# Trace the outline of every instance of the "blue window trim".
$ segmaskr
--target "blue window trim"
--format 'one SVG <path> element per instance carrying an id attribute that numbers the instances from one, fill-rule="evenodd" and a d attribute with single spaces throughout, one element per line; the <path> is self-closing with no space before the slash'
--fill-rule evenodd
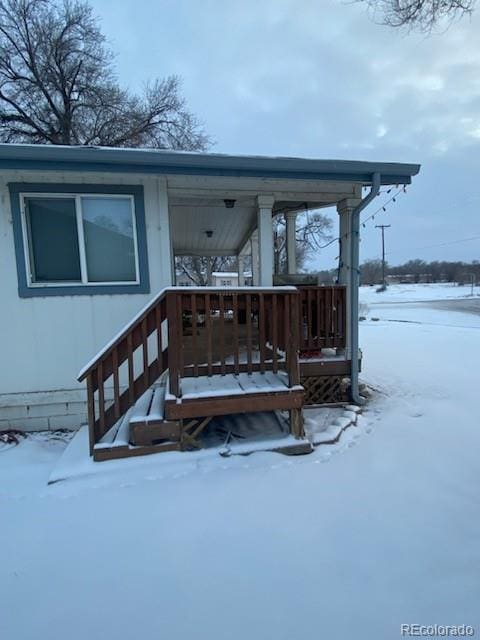
<path id="1" fill-rule="evenodd" d="M 150 289 L 143 185 L 131 185 L 56 183 L 16 183 L 8 183 L 13 224 L 14 241 L 18 280 L 18 291 L 21 298 L 82 295 L 89 295 L 136 294 L 149 293 Z M 25 253 L 27 249 L 24 245 L 20 199 L 20 193 L 38 193 L 81 194 L 128 195 L 134 197 L 139 273 L 139 283 L 130 284 L 86 285 L 81 284 L 58 286 L 28 286 L 28 281 L 25 262 Z"/>

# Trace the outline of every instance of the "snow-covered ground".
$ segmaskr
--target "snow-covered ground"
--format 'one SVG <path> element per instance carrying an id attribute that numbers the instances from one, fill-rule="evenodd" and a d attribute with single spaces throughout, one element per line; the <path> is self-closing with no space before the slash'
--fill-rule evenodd
<path id="1" fill-rule="evenodd" d="M 360 288 L 360 297 L 363 302 L 378 304 L 376 303 L 441 300 L 472 297 L 472 289 L 471 285 L 467 285 L 459 286 L 453 283 L 444 283 L 426 284 L 420 283 L 418 284 L 397 284 L 389 285 L 385 292 L 377 293 L 378 286 L 369 286 L 365 285 Z M 473 297 L 480 297 L 480 286 L 474 286 L 473 291 Z"/>
<path id="2" fill-rule="evenodd" d="M 480 315 L 408 303 L 410 293 L 397 294 L 407 305 L 363 295 L 367 320 L 361 324 L 361 341 L 364 352 L 364 378 L 378 390 L 357 426 L 346 430 L 337 445 L 319 446 L 312 455 L 290 458 L 269 452 L 225 459 L 208 455 L 166 457 L 162 454 L 131 463 L 101 463 L 104 472 L 46 486 L 46 482 L 65 443 L 37 436 L 0 453 L 0 604 L 2 637 L 11 640 L 38 638 L 79 640 L 90 639 L 289 639 L 331 638 L 362 640 L 400 638 L 400 624 L 472 624 L 480 634 L 480 424 L 477 398 L 480 355 Z M 409 299 L 428 300 L 415 290 Z"/>

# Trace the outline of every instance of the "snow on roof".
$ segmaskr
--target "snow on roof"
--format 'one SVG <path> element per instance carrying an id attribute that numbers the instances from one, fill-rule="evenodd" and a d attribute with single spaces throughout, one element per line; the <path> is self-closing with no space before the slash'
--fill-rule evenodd
<path id="1" fill-rule="evenodd" d="M 212 276 L 217 277 L 238 277 L 238 272 L 225 272 L 221 271 L 219 272 L 212 272 Z"/>
<path id="2" fill-rule="evenodd" d="M 220 277 L 224 276 L 229 277 L 238 277 L 238 272 L 227 272 L 222 271 L 218 272 L 212 272 L 212 276 L 216 277 Z M 244 272 L 244 277 L 251 277 L 251 272 Z"/>

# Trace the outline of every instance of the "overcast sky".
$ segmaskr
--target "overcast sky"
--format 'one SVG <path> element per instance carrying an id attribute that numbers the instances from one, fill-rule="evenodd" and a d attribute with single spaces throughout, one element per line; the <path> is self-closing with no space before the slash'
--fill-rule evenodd
<path id="1" fill-rule="evenodd" d="M 183 77 L 183 92 L 192 111 L 204 122 L 206 130 L 215 139 L 214 152 L 372 160 L 422 163 L 421 172 L 409 189 L 362 231 L 361 259 L 380 257 L 380 232 L 374 224 L 389 224 L 387 249 L 389 262 L 396 264 L 411 258 L 480 260 L 480 10 L 438 35 L 405 34 L 373 23 L 361 5 L 338 0 L 93 0 L 93 5 L 112 48 L 116 51 L 119 79 L 133 89 L 152 78 L 174 73 Z M 333 246 L 319 259 L 317 266 L 332 266 L 337 250 Z M 382 194 L 367 212 L 372 213 L 388 195 Z"/>

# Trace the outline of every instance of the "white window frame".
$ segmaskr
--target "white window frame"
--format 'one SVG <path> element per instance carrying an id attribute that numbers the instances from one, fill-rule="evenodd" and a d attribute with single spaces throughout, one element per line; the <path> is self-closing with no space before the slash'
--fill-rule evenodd
<path id="1" fill-rule="evenodd" d="M 27 287 L 32 288 L 76 286 L 86 286 L 90 287 L 101 286 L 115 286 L 136 285 L 140 284 L 140 276 L 137 231 L 137 225 L 134 195 L 128 194 L 74 193 L 23 192 L 19 193 L 25 264 L 27 279 Z M 30 256 L 31 250 L 30 234 L 28 229 L 26 209 L 26 199 L 41 198 L 49 199 L 53 198 L 75 200 L 76 222 L 80 261 L 81 280 L 52 282 L 33 282 L 33 267 Z M 89 197 L 99 199 L 126 199 L 130 200 L 133 228 L 133 237 L 135 257 L 135 280 L 90 282 L 88 279 L 88 275 L 83 224 L 82 199 Z"/>

